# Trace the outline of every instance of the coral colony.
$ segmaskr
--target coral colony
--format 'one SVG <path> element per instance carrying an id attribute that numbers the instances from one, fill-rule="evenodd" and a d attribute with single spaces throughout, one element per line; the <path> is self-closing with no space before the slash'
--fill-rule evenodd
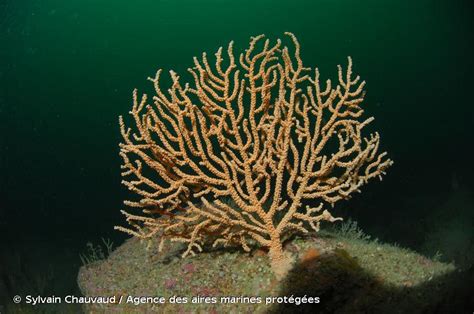
<path id="1" fill-rule="evenodd" d="M 201 58 L 194 57 L 194 67 L 187 70 L 192 76 L 191 83 L 182 83 L 177 73 L 170 71 L 171 87 L 165 92 L 160 81 L 162 71 L 158 70 L 154 78 L 150 78 L 156 93 L 149 105 L 147 95 L 139 97 L 136 89 L 133 93 L 133 106 L 130 112 L 135 128 L 128 128 L 120 116 L 120 127 L 123 141 L 120 145 L 120 154 L 123 159 L 123 184 L 137 195 L 137 200 L 123 202 L 128 206 L 140 210 L 136 215 L 123 211 L 132 228 L 114 227 L 142 239 L 160 236 L 160 250 L 167 239 L 187 244 L 183 257 L 203 250 L 203 245 L 237 245 L 248 251 L 253 244 L 267 247 L 272 269 L 278 278 L 282 278 L 291 266 L 291 259 L 283 250 L 282 242 L 293 234 L 319 230 L 320 221 L 343 220 L 332 216 L 328 209 L 340 200 L 348 198 L 372 178 L 381 177 L 393 162 L 378 151 L 380 138 L 378 133 L 363 136 L 362 131 L 374 118 L 363 118 L 364 82 L 352 75 L 352 61 L 350 57 L 345 71 L 338 65 L 338 84 L 334 86 L 331 80 L 321 83 L 319 70 L 305 67 L 300 57 L 300 45 L 293 33 L 286 33 L 292 43 L 292 48 L 283 45 L 279 39 L 273 44 L 262 35 L 251 38 L 248 48 L 236 58 L 231 41 L 224 54 L 222 47 L 215 53 L 215 66 L 211 65 L 205 52 Z"/>

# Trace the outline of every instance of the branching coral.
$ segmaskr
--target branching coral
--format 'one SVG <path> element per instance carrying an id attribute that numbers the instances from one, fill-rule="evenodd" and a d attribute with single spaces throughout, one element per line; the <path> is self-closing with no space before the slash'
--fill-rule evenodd
<path id="1" fill-rule="evenodd" d="M 287 234 L 319 229 L 320 221 L 337 221 L 325 207 L 347 198 L 372 178 L 381 177 L 392 163 L 385 153 L 378 153 L 380 138 L 378 132 L 363 138 L 362 131 L 374 118 L 362 118 L 365 82 L 352 75 L 352 61 L 349 56 L 346 72 L 338 65 L 338 83 L 335 87 L 329 79 L 322 85 L 319 71 L 304 66 L 300 56 L 300 45 L 293 33 L 286 33 L 295 47 L 291 51 L 278 40 L 273 44 L 262 35 L 251 38 L 248 48 L 236 59 L 232 42 L 228 45 L 225 58 L 221 47 L 215 55 L 215 66 L 211 65 L 205 52 L 201 58 L 194 58 L 194 68 L 187 69 L 195 82 L 182 84 L 179 75 L 170 70 L 172 85 L 165 93 L 161 86 L 161 69 L 149 80 L 153 83 L 156 94 L 153 98 L 153 104 L 148 104 L 146 95 L 139 97 L 136 89 L 133 93 L 133 106 L 131 112 L 135 129 L 127 128 L 121 116 L 120 125 L 123 141 L 120 145 L 120 154 L 123 159 L 123 184 L 138 196 L 137 200 L 124 202 L 130 207 L 140 209 L 142 213 L 134 214 L 123 211 L 131 228 L 115 227 L 120 230 L 141 238 L 149 238 L 158 233 L 163 241 L 168 240 L 186 243 L 187 249 L 182 256 L 201 251 L 204 243 L 208 242 L 214 245 L 239 245 L 245 250 L 249 250 L 249 240 L 268 248 L 272 267 L 277 276 L 283 276 L 291 263 L 283 252 L 282 241 Z M 310 206 L 315 200 L 319 200 L 320 206 Z M 230 206 L 226 200 L 231 199 L 235 206 Z"/>

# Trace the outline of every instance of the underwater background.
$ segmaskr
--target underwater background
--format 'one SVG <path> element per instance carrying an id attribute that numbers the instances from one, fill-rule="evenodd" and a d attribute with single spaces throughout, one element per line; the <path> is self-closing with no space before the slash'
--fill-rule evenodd
<path id="1" fill-rule="evenodd" d="M 192 57 L 205 51 L 211 55 L 231 40 L 235 41 L 236 51 L 245 48 L 251 35 L 265 34 L 270 39 L 283 38 L 285 30 L 294 32 L 302 47 L 302 58 L 306 66 L 319 67 L 322 78 L 335 78 L 338 64 L 346 65 L 348 55 L 353 58 L 354 72 L 367 82 L 364 107 L 367 116 L 375 116 L 371 128 L 380 132 L 382 149 L 395 162 L 381 182 L 375 180 L 362 188 L 362 192 L 349 201 L 339 203 L 332 214 L 356 220 L 365 232 L 385 242 L 398 244 L 431 257 L 435 255 L 462 268 L 471 268 L 474 261 L 474 167 L 473 163 L 474 107 L 473 87 L 474 83 L 474 5 L 468 0 L 368 0 L 364 1 L 344 0 L 278 0 L 122 1 L 58 0 L 26 1 L 0 0 L 0 309 L 16 294 L 77 294 L 76 275 L 81 262 L 79 255 L 87 250 L 87 243 L 101 244 L 103 239 L 110 239 L 117 247 L 127 236 L 113 230 L 113 225 L 123 225 L 122 202 L 130 194 L 121 186 L 118 117 L 130 111 L 132 91 L 151 92 L 151 84 L 146 79 L 162 67 L 166 73 L 171 69 L 188 78 L 186 69 L 192 65 Z"/>

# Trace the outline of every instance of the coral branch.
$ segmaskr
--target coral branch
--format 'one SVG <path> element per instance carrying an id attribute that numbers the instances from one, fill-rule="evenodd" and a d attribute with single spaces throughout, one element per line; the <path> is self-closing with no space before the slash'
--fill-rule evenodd
<path id="1" fill-rule="evenodd" d="M 346 70 L 338 66 L 338 83 L 335 87 L 329 79 L 321 85 L 319 70 L 305 67 L 300 56 L 300 45 L 294 34 L 286 33 L 294 48 L 290 49 L 279 40 L 273 44 L 262 35 L 251 38 L 249 47 L 236 59 L 232 41 L 225 50 L 220 47 L 215 54 L 215 66 L 211 65 L 209 57 L 204 52 L 201 58 L 194 57 L 194 67 L 189 69 L 193 83 L 182 85 L 179 75 L 170 70 L 171 85 L 165 93 L 162 87 L 160 70 L 150 79 L 156 92 L 150 105 L 146 94 L 139 98 L 137 90 L 133 91 L 133 105 L 130 112 L 135 128 L 127 128 L 121 116 L 119 122 L 123 141 L 120 145 L 120 154 L 123 160 L 122 170 L 123 184 L 138 197 L 134 200 L 125 201 L 126 205 L 142 211 L 137 214 L 124 213 L 131 228 L 115 227 L 120 230 L 141 238 L 146 238 L 159 234 L 165 239 L 186 243 L 187 248 L 183 256 L 201 251 L 206 243 L 214 245 L 239 245 L 245 250 L 249 250 L 249 242 L 267 246 L 274 271 L 280 277 L 284 275 L 289 262 L 282 249 L 282 241 L 287 233 L 318 231 L 321 221 L 333 222 L 342 218 L 334 218 L 326 208 L 341 200 L 347 199 L 372 178 L 381 177 L 393 162 L 386 158 L 386 153 L 379 153 L 380 135 L 376 133 L 363 137 L 363 129 L 373 121 L 372 117 L 362 118 L 365 82 L 353 74 L 353 63 L 349 56 Z M 310 206 L 315 200 L 322 203 L 317 207 Z"/>

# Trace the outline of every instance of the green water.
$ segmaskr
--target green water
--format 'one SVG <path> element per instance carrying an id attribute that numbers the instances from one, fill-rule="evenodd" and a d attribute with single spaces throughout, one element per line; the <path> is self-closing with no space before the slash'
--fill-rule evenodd
<path id="1" fill-rule="evenodd" d="M 59 0 L 27 1 L 1 0 L 0 8 L 0 230 L 5 233 L 1 240 L 7 243 L 31 243 L 40 238 L 55 243 L 61 239 L 70 239 L 77 247 L 57 243 L 58 250 L 81 250 L 87 240 L 103 237 L 117 238 L 112 225 L 124 223 L 119 211 L 127 194 L 120 184 L 120 172 L 118 115 L 127 113 L 131 106 L 131 93 L 134 87 L 149 93 L 151 85 L 145 80 L 159 68 L 172 69 L 186 77 L 185 71 L 192 63 L 192 57 L 206 51 L 210 54 L 234 39 L 237 49 L 245 48 L 251 35 L 265 34 L 271 39 L 282 38 L 285 31 L 292 31 L 298 38 L 302 47 L 302 57 L 306 65 L 319 67 L 324 78 L 335 78 L 337 64 L 344 64 L 348 55 L 353 57 L 354 71 L 367 81 L 366 113 L 376 117 L 373 127 L 380 132 L 382 147 L 395 162 L 382 183 L 376 182 L 365 187 L 362 194 L 349 203 L 350 210 L 340 208 L 380 237 L 414 246 L 422 244 L 424 229 L 415 227 L 439 204 L 447 201 L 455 188 L 473 193 L 472 139 L 474 121 L 472 87 L 474 82 L 473 33 L 473 5 L 467 0 L 385 0 L 342 0 L 284 1 L 280 0 L 122 1 Z"/>

